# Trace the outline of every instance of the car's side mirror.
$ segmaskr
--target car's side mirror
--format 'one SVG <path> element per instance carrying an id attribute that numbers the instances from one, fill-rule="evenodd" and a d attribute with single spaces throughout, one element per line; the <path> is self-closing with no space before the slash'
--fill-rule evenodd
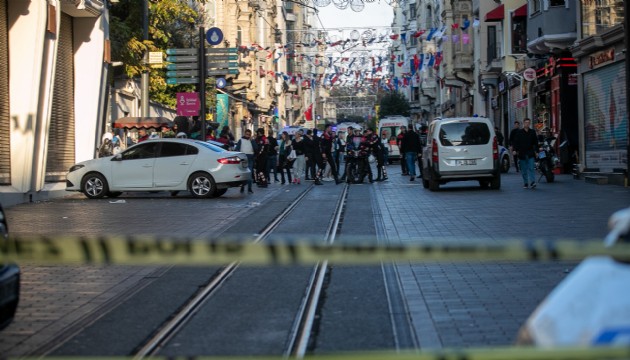
<path id="1" fill-rule="evenodd" d="M 111 161 L 122 161 L 122 155 L 123 154 L 119 153 L 113 156 Z"/>

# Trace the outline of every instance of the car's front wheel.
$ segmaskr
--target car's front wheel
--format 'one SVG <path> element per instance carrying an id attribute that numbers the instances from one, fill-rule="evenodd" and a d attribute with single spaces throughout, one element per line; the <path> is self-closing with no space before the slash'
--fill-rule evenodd
<path id="1" fill-rule="evenodd" d="M 82 179 L 81 189 L 85 196 L 92 199 L 102 198 L 109 193 L 108 185 L 106 180 L 102 174 L 96 173 L 89 173 Z"/>
<path id="2" fill-rule="evenodd" d="M 189 181 L 189 190 L 193 197 L 200 198 L 207 198 L 212 196 L 216 191 L 216 185 L 213 178 L 207 173 L 203 172 L 196 172 L 190 176 Z"/>

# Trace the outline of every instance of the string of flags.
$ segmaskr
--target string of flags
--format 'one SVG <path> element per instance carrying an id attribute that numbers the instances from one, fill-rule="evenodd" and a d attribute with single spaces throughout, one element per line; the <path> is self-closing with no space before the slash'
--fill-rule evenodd
<path id="1" fill-rule="evenodd" d="M 361 87 L 368 85 L 393 90 L 409 86 L 419 86 L 427 77 L 426 73 L 429 68 L 437 69 L 443 61 L 443 53 L 439 51 L 413 55 L 412 59 L 407 59 L 402 56 L 386 56 L 382 50 L 371 50 L 382 52 L 366 56 L 354 54 L 352 56 L 341 54 L 340 51 L 353 48 L 358 44 L 366 47 L 383 42 L 390 43 L 398 41 L 405 43 L 411 38 L 442 43 L 448 42 L 466 44 L 471 43 L 471 38 L 467 31 L 471 26 L 475 28 L 479 26 L 479 19 L 465 20 L 461 23 L 454 23 L 449 27 L 433 28 L 378 35 L 374 35 L 369 38 L 327 41 L 322 39 L 314 39 L 309 42 L 295 42 L 264 47 L 256 43 L 246 46 L 239 46 L 238 51 L 246 55 L 254 51 L 259 58 L 270 60 L 275 64 L 283 57 L 297 59 L 312 65 L 314 69 L 324 68 L 324 71 L 316 70 L 311 73 L 290 73 L 276 72 L 259 65 L 258 74 L 261 78 L 272 77 L 290 84 L 311 88 L 319 85 L 324 87 L 343 86 Z M 338 52 L 331 54 L 306 54 L 304 49 L 325 47 L 330 52 Z M 392 76 L 388 71 L 391 64 L 405 70 L 400 77 Z M 438 83 L 443 84 L 438 77 Z"/>

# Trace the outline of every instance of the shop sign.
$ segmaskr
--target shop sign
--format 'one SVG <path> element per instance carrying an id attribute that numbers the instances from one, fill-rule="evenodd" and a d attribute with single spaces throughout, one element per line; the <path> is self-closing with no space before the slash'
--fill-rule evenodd
<path id="1" fill-rule="evenodd" d="M 576 86 L 578 82 L 578 78 L 577 74 L 569 74 L 568 79 L 567 85 L 572 86 Z"/>
<path id="2" fill-rule="evenodd" d="M 522 74 L 524 79 L 529 82 L 534 81 L 536 78 L 536 70 L 532 68 L 528 68 L 524 70 Z"/>
<path id="3" fill-rule="evenodd" d="M 528 98 L 527 98 L 520 100 L 516 102 L 516 108 L 523 108 L 527 106 L 528 104 Z"/>
<path id="4" fill-rule="evenodd" d="M 589 58 L 589 68 L 592 69 L 599 66 L 615 60 L 615 51 L 614 47 L 609 49 L 592 54 Z"/>

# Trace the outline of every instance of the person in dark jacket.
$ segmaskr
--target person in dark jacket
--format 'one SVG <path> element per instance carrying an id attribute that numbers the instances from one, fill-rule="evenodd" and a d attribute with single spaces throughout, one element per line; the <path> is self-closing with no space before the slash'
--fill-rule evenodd
<path id="1" fill-rule="evenodd" d="M 277 184 L 278 180 L 278 170 L 283 171 L 280 168 L 280 164 L 278 160 L 278 156 L 279 144 L 277 140 L 273 135 L 270 129 L 269 135 L 267 138 L 269 145 L 268 149 L 268 154 L 266 172 L 266 178 L 269 183 L 271 179 L 270 175 L 273 170 L 274 180 Z"/>
<path id="2" fill-rule="evenodd" d="M 319 179 L 318 174 L 317 168 L 320 167 L 321 169 L 322 161 L 321 151 L 320 144 L 320 139 L 317 135 L 317 129 L 307 129 L 307 135 L 304 139 L 306 152 L 305 156 L 306 160 L 306 180 L 314 180 L 316 185 L 322 185 L 321 179 Z"/>
<path id="3" fill-rule="evenodd" d="M 410 181 L 414 181 L 416 174 L 416 160 L 420 151 L 421 151 L 422 147 L 420 136 L 414 130 L 409 130 L 404 133 L 400 146 L 401 150 L 401 155 L 404 151 L 404 160 L 406 160 L 408 174 L 410 175 Z"/>
<path id="4" fill-rule="evenodd" d="M 399 148 L 399 153 L 401 157 L 400 163 L 401 165 L 401 175 L 406 176 L 404 175 L 408 175 L 408 170 L 407 163 L 405 157 L 405 153 L 402 147 L 401 143 L 404 136 L 407 131 L 407 130 L 406 126 L 401 126 L 400 129 L 401 132 L 397 135 L 396 140 L 397 145 Z"/>
<path id="5" fill-rule="evenodd" d="M 265 134 L 264 128 L 258 128 L 256 137 L 255 141 L 257 145 L 257 151 L 255 155 L 255 176 L 254 178 L 258 187 L 265 188 L 268 186 L 268 183 L 266 175 L 268 155 L 269 149 L 269 143 Z"/>
<path id="6" fill-rule="evenodd" d="M 512 152 L 514 165 L 517 173 L 518 171 L 519 173 L 519 165 L 518 156 L 516 155 L 516 151 L 513 146 L 513 144 L 515 140 L 516 135 L 520 129 L 520 123 L 518 120 L 514 121 L 514 126 L 510 133 L 508 140 L 508 144 L 511 152 Z"/>
<path id="7" fill-rule="evenodd" d="M 524 184 L 523 188 L 526 189 L 530 186 L 533 190 L 536 187 L 534 167 L 535 163 L 536 152 L 538 147 L 538 138 L 536 132 L 530 126 L 532 121 L 528 118 L 523 119 L 523 129 L 521 129 L 516 133 L 512 145 L 519 159 L 519 164 L 521 171 Z"/>
<path id="8" fill-rule="evenodd" d="M 337 166 L 335 163 L 333 156 L 333 148 L 335 139 L 332 133 L 332 124 L 327 124 L 324 131 L 322 138 L 320 140 L 320 150 L 322 158 L 320 162 L 320 166 L 318 174 L 318 178 L 321 179 L 323 174 L 326 162 L 330 165 L 332 174 L 334 178 L 336 184 L 340 184 L 341 182 L 338 177 Z"/>

